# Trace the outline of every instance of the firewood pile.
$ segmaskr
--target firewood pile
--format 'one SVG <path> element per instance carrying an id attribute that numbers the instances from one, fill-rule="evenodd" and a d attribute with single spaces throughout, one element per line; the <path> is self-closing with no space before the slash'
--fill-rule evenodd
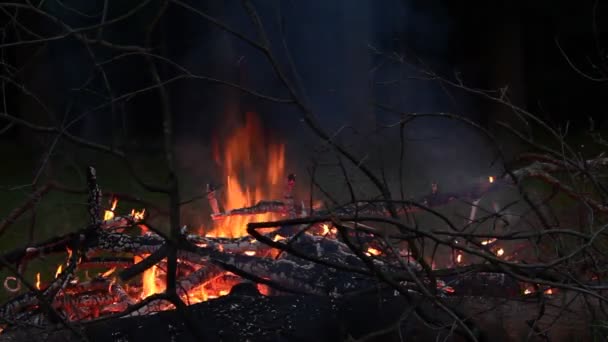
<path id="1" fill-rule="evenodd" d="M 177 294 L 188 305 L 211 300 L 228 294 L 234 285 L 252 281 L 262 295 L 276 296 L 289 294 L 327 296 L 335 298 L 378 286 L 377 278 L 367 263 L 379 270 L 393 274 L 404 283 L 411 281 L 411 272 L 418 273 L 423 269 L 405 250 L 392 248 L 374 237 L 382 231 L 365 224 L 347 221 L 352 214 L 384 216 L 387 210 L 380 204 L 358 203 L 329 212 L 320 210 L 312 215 L 303 203 L 296 205 L 292 193 L 296 176 L 289 175 L 283 200 L 261 201 L 254 206 L 220 212 L 213 186 L 207 189 L 207 197 L 213 212 L 212 219 L 218 222 L 234 216 L 252 216 L 271 213 L 275 217 L 284 218 L 281 225 L 274 223 L 249 223 L 246 237 L 230 238 L 192 233 L 184 226 L 180 241 L 173 241 L 145 221 L 145 210 L 132 212 L 127 215 L 116 215 L 116 200 L 104 211 L 101 204 L 101 192 L 97 186 L 95 169 L 89 168 L 89 225 L 81 230 L 34 245 L 14 250 L 4 255 L 7 264 L 22 265 L 35 258 L 52 254 L 65 254 L 65 262 L 59 266 L 52 280 L 44 283 L 39 274 L 32 287 L 11 299 L 0 308 L 0 317 L 5 324 L 5 332 L 24 325 L 40 327 L 56 324 L 60 318 L 70 322 L 84 322 L 116 317 L 142 316 L 175 308 L 171 302 L 158 297 L 164 290 L 167 273 L 166 249 L 171 242 L 178 245 Z M 505 276 L 488 273 L 484 278 L 448 277 L 436 280 L 439 293 L 444 296 L 457 295 L 457 288 L 470 295 L 471 282 L 491 284 L 487 288 L 504 288 L 507 293 L 519 295 L 518 283 L 505 283 Z M 5 288 L 9 289 L 12 282 L 21 285 L 22 280 L 13 277 L 5 279 Z M 105 269 L 95 276 L 83 275 L 83 270 Z"/>

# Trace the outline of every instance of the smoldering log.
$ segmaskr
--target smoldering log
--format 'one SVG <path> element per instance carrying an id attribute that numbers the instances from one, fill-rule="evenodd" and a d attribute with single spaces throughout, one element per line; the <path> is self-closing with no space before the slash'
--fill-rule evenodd
<path id="1" fill-rule="evenodd" d="M 262 296 L 251 283 L 242 283 L 234 287 L 229 295 L 186 307 L 185 312 L 199 327 L 199 335 L 206 342 L 249 341 L 253 342 L 280 341 L 343 341 L 351 337 L 356 339 L 385 330 L 369 341 L 399 341 L 398 336 L 404 334 L 413 341 L 425 341 L 447 336 L 452 327 L 447 317 L 428 303 L 414 303 L 401 296 L 396 296 L 390 291 L 377 291 L 340 299 L 318 296 Z M 150 315 L 144 315 L 87 323 L 77 326 L 89 339 L 97 342 L 112 341 L 165 341 L 188 342 L 198 341 L 188 330 L 181 315 L 173 310 Z M 29 328 L 0 335 L 0 341 L 12 342 L 25 340 L 35 342 L 78 341 L 78 337 L 68 330 L 49 330 Z M 445 325 L 443 329 L 434 330 L 423 323 L 413 313 L 414 309 L 424 317 L 433 317 L 435 323 Z M 457 333 L 449 341 L 462 341 Z M 402 328 L 399 334 L 392 326 Z"/>

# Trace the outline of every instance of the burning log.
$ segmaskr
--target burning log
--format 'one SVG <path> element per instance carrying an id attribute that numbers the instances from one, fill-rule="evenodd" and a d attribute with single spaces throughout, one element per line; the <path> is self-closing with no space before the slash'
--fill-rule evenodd
<path id="1" fill-rule="evenodd" d="M 269 213 L 278 213 L 282 214 L 285 212 L 286 204 L 280 201 L 261 201 L 253 206 L 235 209 L 224 212 L 216 213 L 212 214 L 212 218 L 215 220 L 219 220 L 229 216 L 255 215 Z"/>
<path id="2" fill-rule="evenodd" d="M 171 309 L 174 305 L 166 301 L 167 296 L 150 297 L 163 292 L 167 248 L 177 248 L 177 295 L 190 304 L 221 296 L 238 287 L 244 278 L 273 287 L 282 295 L 290 292 L 335 298 L 343 298 L 378 285 L 376 271 L 388 274 L 413 292 L 418 290 L 412 279 L 417 276 L 427 285 L 430 274 L 423 274 L 421 266 L 408 255 L 390 249 L 374 227 L 363 225 L 352 219 L 340 226 L 340 236 L 349 244 L 343 243 L 326 223 L 334 217 L 365 213 L 384 217 L 388 213 L 386 201 L 356 203 L 328 212 L 327 216 L 312 217 L 317 220 L 311 225 L 304 218 L 297 224 L 278 227 L 261 227 L 275 230 L 262 234 L 233 238 L 224 238 L 182 233 L 179 238 L 169 241 L 156 229 L 138 236 L 126 228 L 141 226 L 141 216 L 133 211 L 130 216 L 116 216 L 114 202 L 106 220 L 97 219 L 81 231 L 34 246 L 9 253 L 7 260 L 18 262 L 40 255 L 74 250 L 65 272 L 40 293 L 32 291 L 8 303 L 0 309 L 0 318 L 8 321 L 23 317 L 29 322 L 43 322 L 45 317 L 40 318 L 41 298 L 47 298 L 53 306 L 70 320 L 83 321 L 105 316 L 111 313 L 130 316 L 147 316 L 152 313 Z M 209 186 L 207 194 L 215 220 L 229 217 L 273 213 L 285 215 L 294 220 L 298 213 L 293 196 L 295 176 L 289 175 L 283 201 L 259 201 L 255 206 L 235 209 L 221 213 L 215 195 L 215 189 Z M 106 277 L 116 268 L 127 268 L 119 274 L 124 283 L 143 272 L 142 279 L 128 283 L 125 287 L 104 277 L 85 282 L 69 281 L 76 267 L 83 269 L 94 267 L 113 268 L 105 273 Z M 487 289 L 466 292 L 469 282 L 480 282 L 485 279 L 464 280 L 441 276 L 436 281 L 441 294 L 460 293 L 478 293 Z M 90 215 L 100 215 L 98 207 L 100 193 L 95 183 L 91 181 Z M 498 289 L 510 286 L 504 280 L 492 282 Z M 480 246 L 494 247 L 494 242 L 489 239 L 481 242 Z M 432 200 L 429 205 L 442 204 L 441 200 Z M 433 194 L 438 197 L 438 189 L 435 183 Z M 401 210 L 421 208 L 412 205 Z M 111 253 L 110 257 L 92 256 Z M 500 256 L 499 249 L 491 250 Z M 300 213 L 306 210 L 302 204 Z"/>
<path id="3" fill-rule="evenodd" d="M 449 319 L 429 304 L 419 304 L 418 314 L 427 317 L 433 317 L 434 324 L 446 326 L 437 331 L 413 316 L 407 315 L 413 311 L 413 305 L 404 298 L 387 291 L 369 293 L 341 299 L 318 296 L 262 296 L 251 284 L 243 283 L 234 287 L 231 293 L 218 299 L 188 306 L 183 314 L 200 323 L 199 337 L 208 342 L 231 341 L 306 341 L 332 342 L 346 340 L 350 337 L 358 339 L 375 332 L 379 341 L 391 341 L 401 335 L 416 336 L 423 340 L 433 340 L 450 332 Z M 128 341 L 150 340 L 190 342 L 201 341 L 188 330 L 181 315 L 174 310 L 159 312 L 153 315 L 147 314 L 154 311 L 146 311 L 123 318 L 83 324 L 82 329 L 87 338 L 99 342 L 123 340 Z M 13 330 L 0 336 L 1 342 L 28 341 L 64 342 L 79 341 L 79 337 L 65 329 L 42 329 L 34 327 L 27 329 Z M 391 325 L 401 328 L 401 332 L 386 328 Z"/>

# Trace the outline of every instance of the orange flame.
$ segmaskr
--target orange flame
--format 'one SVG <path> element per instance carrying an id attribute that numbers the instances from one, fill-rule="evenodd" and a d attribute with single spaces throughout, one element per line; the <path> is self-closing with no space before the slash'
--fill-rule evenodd
<path id="1" fill-rule="evenodd" d="M 462 254 L 458 254 L 456 260 L 457 263 L 461 263 L 462 261 Z"/>
<path id="2" fill-rule="evenodd" d="M 148 297 L 154 294 L 162 292 L 156 282 L 157 266 L 155 265 L 146 270 L 143 275 L 143 283 L 142 298 Z"/>
<path id="3" fill-rule="evenodd" d="M 116 268 L 117 267 L 114 267 L 110 269 L 103 273 L 102 276 L 103 278 L 107 278 L 108 277 L 115 272 Z"/>
<path id="4" fill-rule="evenodd" d="M 261 122 L 254 113 L 247 112 L 244 126 L 239 127 L 233 131 L 231 136 L 221 142 L 225 143 L 221 146 L 216 142 L 214 146 L 214 158 L 218 164 L 223 167 L 223 171 L 226 182 L 223 191 L 225 195 L 223 207 L 227 210 L 251 206 L 262 199 L 276 198 L 280 193 L 274 193 L 273 189 L 277 190 L 277 187 L 260 187 L 264 185 L 278 185 L 283 178 L 285 163 L 285 146 L 281 144 L 273 144 L 266 140 Z M 269 221 L 279 219 L 276 214 L 263 214 L 236 216 L 229 216 L 215 222 L 215 228 L 206 236 L 225 237 L 239 237 L 247 235 L 246 226 L 249 222 Z M 242 180 L 249 184 L 255 184 L 255 188 L 240 184 Z"/>
<path id="5" fill-rule="evenodd" d="M 35 282 L 36 289 L 40 290 L 41 282 L 40 278 L 40 274 L 39 271 L 36 275 L 36 284 Z"/>
<path id="6" fill-rule="evenodd" d="M 134 221 L 140 221 L 144 219 L 146 209 L 145 208 L 140 211 L 136 211 L 135 209 L 132 209 L 131 214 L 130 214 Z"/>

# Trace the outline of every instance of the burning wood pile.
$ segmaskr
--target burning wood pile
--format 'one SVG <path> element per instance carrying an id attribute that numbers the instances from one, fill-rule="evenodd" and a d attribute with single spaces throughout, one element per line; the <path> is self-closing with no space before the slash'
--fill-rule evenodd
<path id="1" fill-rule="evenodd" d="M 178 244 L 177 293 L 185 303 L 192 304 L 213 299 L 228 294 L 233 286 L 244 281 L 256 282 L 260 294 L 277 295 L 293 293 L 329 296 L 339 296 L 375 286 L 377 281 L 366 262 L 385 272 L 390 272 L 405 281 L 411 278 L 408 272 L 420 272 L 422 268 L 405 249 L 394 249 L 374 238 L 382 233 L 379 229 L 347 219 L 353 214 L 384 216 L 386 207 L 360 203 L 329 212 L 319 210 L 314 214 L 301 202 L 297 205 L 292 193 L 296 180 L 294 175 L 288 175 L 283 200 L 261 201 L 252 206 L 223 211 L 219 210 L 216 188 L 208 187 L 207 197 L 213 211 L 212 218 L 220 228 L 228 222 L 249 223 L 246 236 L 224 238 L 221 229 L 204 234 L 189 232 L 185 226 Z M 33 288 L 9 301 L 0 310 L 0 316 L 4 322 L 26 322 L 37 326 L 49 323 L 49 311 L 69 321 L 83 322 L 109 316 L 117 317 L 149 314 L 174 308 L 172 303 L 154 298 L 165 290 L 167 273 L 166 249 L 171 240 L 145 222 L 145 209 L 121 214 L 115 198 L 103 214 L 100 206 L 101 194 L 96 184 L 95 170 L 91 168 L 89 177 L 90 193 L 89 207 L 90 225 L 80 231 L 8 253 L 5 258 L 8 263 L 24 265 L 33 258 L 53 254 L 65 254 L 66 258 L 53 275 L 37 273 Z M 445 295 L 453 294 L 456 289 L 437 278 L 437 289 Z M 17 292 L 14 283 L 21 284 L 21 279 L 10 277 L 5 280 L 5 288 Z M 280 227 L 275 223 L 255 223 L 260 218 L 284 218 Z M 480 242 L 483 246 L 496 243 L 494 239 Z M 463 264 L 462 255 L 458 254 L 456 264 Z M 93 276 L 89 274 L 91 269 L 102 270 Z M 494 283 L 504 282 L 504 277 Z"/>
<path id="2" fill-rule="evenodd" d="M 422 294 L 428 288 L 438 297 L 474 295 L 521 296 L 537 293 L 552 294 L 557 290 L 516 281 L 485 260 L 509 260 L 517 257 L 517 249 L 508 247 L 493 234 L 470 234 L 456 228 L 448 236 L 454 240 L 438 241 L 452 250 L 444 261 L 436 261 L 436 248 L 432 253 L 414 252 L 409 242 L 413 237 L 435 241 L 443 232 L 396 231 L 385 228 L 396 223 L 393 217 L 404 217 L 418 211 L 433 212 L 433 208 L 447 204 L 456 199 L 471 203 L 470 224 L 475 221 L 481 196 L 505 185 L 506 180 L 490 176 L 486 182 L 460 193 L 443 193 L 434 182 L 429 196 L 396 203 L 384 201 L 363 201 L 328 209 L 298 200 L 294 194 L 296 175 L 281 176 L 284 170 L 284 149 L 280 146 L 272 150 L 265 178 L 280 194 L 278 199 L 266 200 L 261 191 L 241 186 L 235 175 L 240 163 L 252 163 L 245 156 L 253 153 L 239 150 L 244 144 L 234 144 L 229 140 L 225 159 L 226 183 L 224 188 L 208 185 L 204 192 L 211 210 L 212 229 L 182 228 L 177 239 L 168 236 L 148 221 L 146 209 L 121 211 L 118 198 L 113 198 L 107 207 L 102 206 L 102 195 L 97 183 L 95 168 L 88 169 L 88 204 L 89 224 L 80 230 L 4 254 L 3 266 L 17 265 L 20 269 L 33 259 L 54 254 L 65 255 L 65 260 L 55 271 L 37 274 L 34 280 L 16 276 L 23 273 L 14 268 L 15 275 L 5 279 L 4 288 L 17 294 L 0 308 L 0 317 L 6 332 L 24 325 L 42 327 L 62 322 L 88 322 L 102 319 L 147 315 L 175 308 L 175 302 L 163 295 L 171 277 L 169 256 L 171 248 L 176 251 L 175 290 L 179 299 L 188 305 L 212 300 L 229 294 L 235 285 L 245 282 L 253 283 L 261 294 L 268 296 L 296 294 L 336 298 L 379 287 L 379 279 L 387 282 L 386 274 L 407 292 Z"/>

